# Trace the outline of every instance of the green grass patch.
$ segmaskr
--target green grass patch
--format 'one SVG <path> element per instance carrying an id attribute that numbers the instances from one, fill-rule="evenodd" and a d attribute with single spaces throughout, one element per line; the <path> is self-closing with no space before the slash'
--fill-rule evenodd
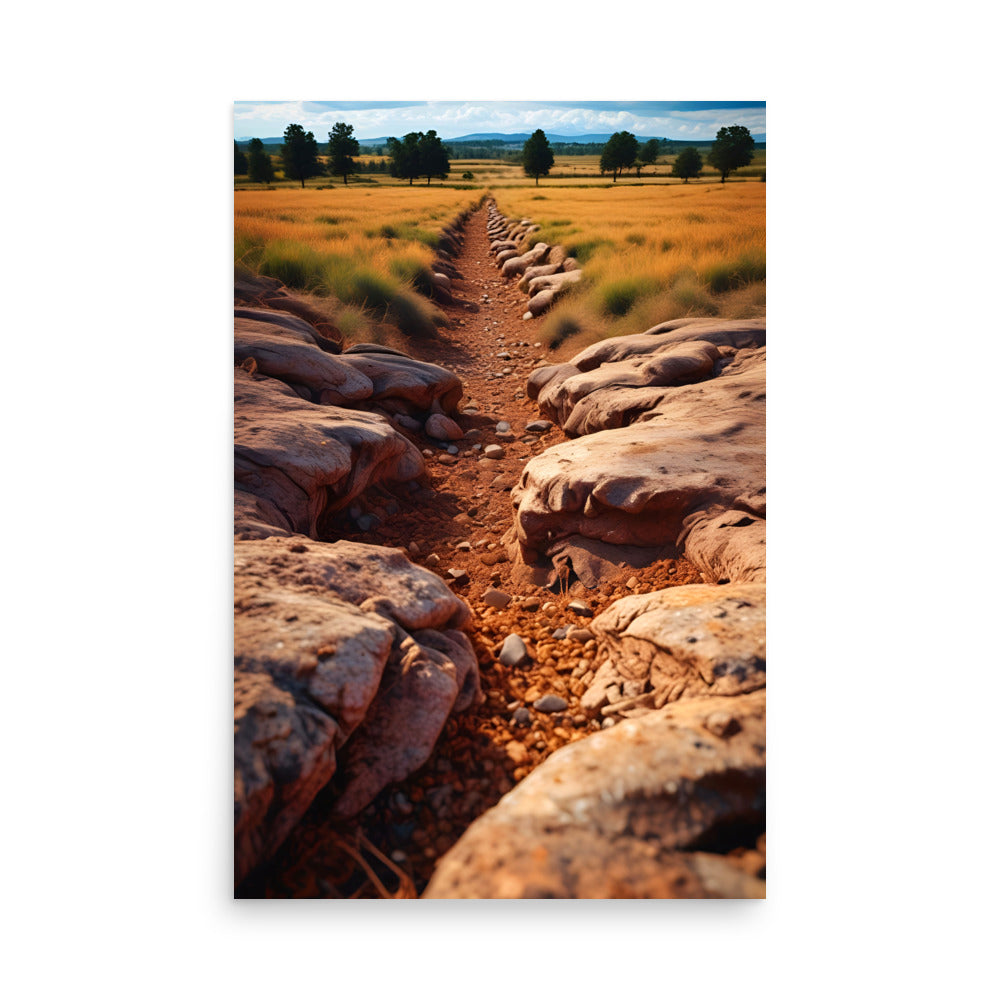
<path id="1" fill-rule="evenodd" d="M 764 253 L 760 251 L 751 251 L 742 254 L 734 260 L 722 262 L 706 268 L 701 277 L 714 294 L 719 294 L 755 282 L 764 281 L 766 277 L 766 265 Z"/>
<path id="2" fill-rule="evenodd" d="M 390 264 L 390 272 L 402 282 L 410 285 L 419 293 L 429 298 L 433 295 L 434 289 L 431 269 L 421 258 L 413 256 L 401 256 L 393 259 Z"/>
<path id="3" fill-rule="evenodd" d="M 289 240 L 277 240 L 269 243 L 262 248 L 257 266 L 259 273 L 277 279 L 287 286 L 308 291 L 324 292 L 326 281 L 326 259 L 320 254 L 304 244 Z"/>
<path id="4" fill-rule="evenodd" d="M 640 276 L 635 276 L 608 281 L 598 286 L 596 293 L 600 307 L 604 313 L 614 316 L 623 316 L 630 312 L 638 300 L 642 297 L 654 294 L 658 289 L 657 283 L 652 279 Z"/>
<path id="5" fill-rule="evenodd" d="M 591 259 L 597 251 L 603 248 L 614 248 L 614 242 L 605 238 L 595 238 L 588 240 L 569 241 L 566 245 L 567 254 L 573 257 L 582 264 Z"/>
<path id="6" fill-rule="evenodd" d="M 366 230 L 366 236 L 373 238 L 379 237 L 389 240 L 399 240 L 420 243 L 436 250 L 439 243 L 439 234 L 422 228 L 414 223 L 397 223 L 383 224 L 380 228 L 373 230 Z"/>

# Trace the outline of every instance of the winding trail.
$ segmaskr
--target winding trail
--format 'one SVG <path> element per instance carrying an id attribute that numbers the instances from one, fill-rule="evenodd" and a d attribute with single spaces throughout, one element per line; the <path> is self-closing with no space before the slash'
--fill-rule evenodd
<path id="1" fill-rule="evenodd" d="M 380 895 L 369 875 L 341 846 L 345 840 L 362 847 L 361 854 L 389 890 L 420 894 L 436 863 L 476 817 L 489 808 L 556 749 L 600 729 L 601 722 L 578 709 L 587 671 L 596 667 L 596 641 L 584 638 L 554 638 L 551 632 L 564 626 L 587 626 L 565 606 L 580 597 L 597 613 L 627 593 L 626 578 L 635 576 L 643 590 L 701 581 L 698 572 L 685 560 L 665 560 L 645 570 L 630 570 L 589 592 L 576 583 L 567 593 L 515 585 L 501 539 L 514 520 L 510 492 L 530 457 L 566 439 L 558 425 L 541 434 L 527 433 L 525 425 L 540 418 L 534 403 L 526 397 L 525 380 L 538 363 L 568 360 L 580 347 L 545 350 L 536 340 L 537 320 L 522 321 L 527 300 L 513 279 L 503 280 L 490 253 L 485 204 L 469 218 L 460 254 L 452 260 L 461 277 L 452 283 L 456 304 L 442 307 L 451 323 L 435 340 L 408 344 L 408 353 L 456 372 L 466 386 L 458 423 L 467 434 L 453 457 L 418 433 L 409 436 L 428 455 L 426 479 L 416 491 L 370 491 L 362 503 L 326 526 L 325 536 L 409 549 L 411 559 L 450 580 L 449 569 L 463 570 L 469 580 L 454 587 L 474 611 L 468 629 L 479 660 L 485 701 L 462 715 L 450 717 L 432 759 L 406 781 L 389 787 L 347 827 L 330 819 L 338 779 L 322 792 L 273 860 L 242 885 L 240 895 L 313 898 Z M 505 667 L 495 659 L 505 637 L 514 632 L 524 639 L 533 658 L 524 667 Z M 560 695 L 568 702 L 567 710 L 550 715 L 531 710 L 527 725 L 514 718 L 545 693 Z M 487 607 L 482 594 L 493 587 L 513 597 L 504 609 Z M 497 460 L 483 458 L 481 448 L 498 443 L 505 453 Z M 376 519 L 368 531 L 359 531 L 357 516 Z M 496 431 L 501 420 L 511 424 L 510 433 Z M 386 865 L 369 844 L 393 864 Z"/>

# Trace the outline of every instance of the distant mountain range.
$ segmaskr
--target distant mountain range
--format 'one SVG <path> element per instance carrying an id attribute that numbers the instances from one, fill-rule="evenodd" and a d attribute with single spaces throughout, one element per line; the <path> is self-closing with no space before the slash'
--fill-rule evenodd
<path id="1" fill-rule="evenodd" d="M 531 133 L 474 133 L 456 137 L 446 138 L 442 137 L 442 142 L 466 143 L 494 141 L 520 145 L 530 138 Z M 550 143 L 603 144 L 610 139 L 612 133 L 573 135 L 546 133 L 546 136 Z M 385 145 L 389 137 L 383 136 L 375 138 L 359 138 L 359 143 L 364 146 L 378 146 Z M 709 138 L 698 140 L 673 140 L 668 138 L 657 136 L 663 142 L 674 142 L 704 145 L 710 144 L 714 139 Z M 263 138 L 262 142 L 266 145 L 282 144 L 284 140 L 281 136 Z M 753 135 L 755 143 L 766 144 L 766 134 Z M 248 143 L 251 137 L 236 137 L 236 142 Z M 637 134 L 637 139 L 641 142 L 653 137 Z M 326 140 L 318 135 L 317 139 L 321 144 Z"/>

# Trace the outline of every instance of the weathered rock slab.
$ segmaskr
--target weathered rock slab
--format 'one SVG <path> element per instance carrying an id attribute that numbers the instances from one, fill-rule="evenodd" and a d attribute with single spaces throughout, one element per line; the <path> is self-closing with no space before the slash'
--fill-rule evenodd
<path id="1" fill-rule="evenodd" d="M 315 535 L 319 518 L 342 509 L 370 484 L 405 482 L 419 477 L 424 469 L 423 459 L 416 447 L 381 416 L 307 402 L 280 381 L 252 376 L 237 367 L 234 374 L 234 463 L 237 495 L 235 529 L 237 537 L 259 537 L 269 523 L 278 531 Z"/>
<path id="2" fill-rule="evenodd" d="M 587 587 L 623 566 L 645 566 L 655 559 L 688 552 L 708 581 L 764 580 L 765 454 L 765 351 L 761 321 L 712 321 L 663 323 L 656 333 L 609 339 L 584 350 L 569 363 L 538 369 L 529 378 L 528 389 L 545 416 L 558 421 L 573 440 L 554 446 L 530 461 L 511 497 L 516 510 L 514 530 L 506 538 L 512 561 L 539 566 L 540 582 L 552 583 L 561 566 L 570 565 Z"/>
<path id="3" fill-rule="evenodd" d="M 606 690 L 633 687 L 638 693 L 649 694 L 648 705 L 657 709 L 680 698 L 743 694 L 763 688 L 766 682 L 765 585 L 750 583 L 744 584 L 681 586 L 619 599 L 592 621 L 591 627 L 598 639 L 600 668 L 584 696 L 584 705 L 597 708 L 606 702 Z"/>
<path id="4" fill-rule="evenodd" d="M 297 535 L 235 543 L 235 828 L 237 881 L 272 854 L 336 770 L 338 787 L 337 811 L 346 817 L 360 810 L 389 782 L 403 778 L 426 761 L 450 713 L 466 709 L 481 697 L 476 657 L 467 636 L 460 629 L 471 612 L 433 572 L 411 565 L 401 551 L 350 542 L 321 543 Z"/>
<path id="5" fill-rule="evenodd" d="M 474 822 L 440 862 L 423 898 L 604 898 L 763 897 L 765 883 L 742 868 L 737 859 L 739 848 L 757 843 L 764 829 L 765 693 L 760 691 L 735 697 L 694 699 L 673 705 L 639 719 L 631 719 L 557 751 L 490 810 Z M 715 715 L 724 711 L 730 723 L 718 736 Z"/>

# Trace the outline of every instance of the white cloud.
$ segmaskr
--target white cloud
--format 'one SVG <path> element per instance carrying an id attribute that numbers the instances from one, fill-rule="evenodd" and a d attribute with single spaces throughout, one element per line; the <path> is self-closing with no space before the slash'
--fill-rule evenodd
<path id="1" fill-rule="evenodd" d="M 634 113 L 627 110 L 579 106 L 549 106 L 536 102 L 424 102 L 405 107 L 386 106 L 361 109 L 335 108 L 319 112 L 302 100 L 268 104 L 238 102 L 234 107 L 235 135 L 280 135 L 289 123 L 296 122 L 311 130 L 322 141 L 336 122 L 345 121 L 354 125 L 355 135 L 364 138 L 434 129 L 445 138 L 477 132 L 528 132 L 541 128 L 549 132 L 571 134 L 611 132 L 625 130 L 641 135 L 712 139 L 719 128 L 735 124 L 745 125 L 753 134 L 766 131 L 765 108 L 678 111 L 658 117 Z"/>

